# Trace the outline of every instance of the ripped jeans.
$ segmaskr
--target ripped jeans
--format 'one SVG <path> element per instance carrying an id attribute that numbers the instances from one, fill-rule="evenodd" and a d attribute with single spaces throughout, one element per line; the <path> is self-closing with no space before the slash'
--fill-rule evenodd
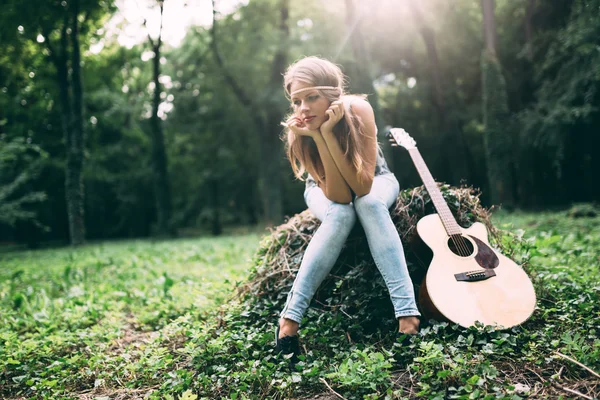
<path id="1" fill-rule="evenodd" d="M 318 287 L 329 273 L 336 261 L 349 234 L 358 218 L 365 232 L 371 253 L 376 265 L 383 277 L 391 298 L 396 318 L 407 316 L 420 316 L 416 303 L 412 282 L 409 275 L 401 240 L 390 216 L 389 209 L 395 202 L 399 193 L 399 183 L 393 174 L 389 173 L 375 176 L 370 193 L 364 196 L 356 197 L 351 204 L 342 204 L 330 201 L 319 187 L 308 187 L 304 194 L 305 200 L 311 212 L 322 222 L 308 245 L 285 306 L 280 316 L 300 323 Z"/>

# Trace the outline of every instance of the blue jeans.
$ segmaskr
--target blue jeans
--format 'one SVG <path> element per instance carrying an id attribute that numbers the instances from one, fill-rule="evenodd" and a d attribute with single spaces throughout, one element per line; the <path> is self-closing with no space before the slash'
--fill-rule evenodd
<path id="1" fill-rule="evenodd" d="M 395 202 L 399 193 L 399 183 L 393 174 L 376 175 L 369 194 L 355 198 L 351 204 L 342 204 L 330 201 L 319 187 L 308 187 L 304 194 L 305 200 L 311 212 L 322 222 L 307 247 L 295 280 L 287 298 L 286 304 L 280 316 L 300 323 L 318 287 L 329 273 L 334 265 L 350 232 L 358 218 L 365 232 L 371 253 L 389 291 L 396 318 L 407 316 L 420 316 L 416 305 L 413 287 L 408 271 L 401 240 L 390 216 L 389 209 Z"/>

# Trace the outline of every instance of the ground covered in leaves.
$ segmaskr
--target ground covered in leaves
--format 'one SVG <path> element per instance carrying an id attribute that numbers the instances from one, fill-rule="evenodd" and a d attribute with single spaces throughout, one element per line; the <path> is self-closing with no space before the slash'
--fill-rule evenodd
<path id="1" fill-rule="evenodd" d="M 393 341 L 391 333 L 396 325 L 385 287 L 371 259 L 360 225 L 353 231 L 330 277 L 322 284 L 300 330 L 305 353 L 295 371 L 288 371 L 285 360 L 273 354 L 274 327 L 306 245 L 319 222 L 305 211 L 262 238 L 256 235 L 178 241 L 109 243 L 82 248 L 0 254 L 0 398 L 140 399 L 352 399 L 455 398 L 459 399 L 590 398 L 600 396 L 600 342 L 598 328 L 600 317 L 600 217 L 594 215 L 594 206 L 577 206 L 592 212 L 581 213 L 574 209 L 550 213 L 495 214 L 491 221 L 471 190 L 443 187 L 443 194 L 463 227 L 480 220 L 488 225 L 493 243 L 526 268 L 535 285 L 539 305 L 531 319 L 521 327 L 501 331 L 479 326 L 467 330 L 447 323 L 430 323 L 407 347 Z M 427 250 L 418 245 L 414 229 L 417 219 L 433 211 L 428 197 L 422 189 L 403 191 L 392 214 L 403 241 L 414 282 L 418 284 L 427 264 Z M 237 298 L 227 297 L 237 280 Z"/>

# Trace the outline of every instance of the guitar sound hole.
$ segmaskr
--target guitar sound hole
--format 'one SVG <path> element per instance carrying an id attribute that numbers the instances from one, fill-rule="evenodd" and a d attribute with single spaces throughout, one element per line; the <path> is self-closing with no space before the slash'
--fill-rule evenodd
<path id="1" fill-rule="evenodd" d="M 452 235 L 448 240 L 448 246 L 451 251 L 455 254 L 462 257 L 467 257 L 473 254 L 474 248 L 472 242 L 460 235 Z"/>

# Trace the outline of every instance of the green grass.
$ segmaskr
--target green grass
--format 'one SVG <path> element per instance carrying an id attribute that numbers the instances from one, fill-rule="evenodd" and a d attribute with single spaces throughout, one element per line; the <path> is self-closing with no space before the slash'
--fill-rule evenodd
<path id="1" fill-rule="evenodd" d="M 384 341 L 377 334 L 367 342 L 348 344 L 345 333 L 333 320 L 303 328 L 303 337 L 309 349 L 301 369 L 291 373 L 284 368 L 285 361 L 275 362 L 272 353 L 272 329 L 262 321 L 276 321 L 274 314 L 256 315 L 228 299 L 237 281 L 243 281 L 251 271 L 251 258 L 261 239 L 258 234 L 213 238 L 161 241 L 132 241 L 90 245 L 76 250 L 60 249 L 0 254 L 0 398 L 133 398 L 170 399 L 219 398 L 244 399 L 299 398 L 312 393 L 329 392 L 322 380 L 347 399 L 457 398 L 463 399 L 576 398 L 575 390 L 591 397 L 598 396 L 600 381 L 584 368 L 559 354 L 563 354 L 598 372 L 600 368 L 599 306 L 600 274 L 600 218 L 572 219 L 561 213 L 498 213 L 493 223 L 526 239 L 515 251 L 514 257 L 526 260 L 538 295 L 538 309 L 524 326 L 505 331 L 479 327 L 467 330 L 447 324 L 435 324 L 426 329 L 406 347 Z"/>
<path id="2" fill-rule="evenodd" d="M 86 388 L 109 384 L 114 387 L 151 385 L 162 381 L 174 361 L 169 353 L 170 337 L 166 325 L 179 318 L 200 323 L 206 319 L 207 312 L 229 298 L 234 282 L 243 280 L 249 272 L 251 259 L 260 239 L 256 233 L 242 236 L 164 241 L 130 241 L 90 245 L 73 250 L 69 248 L 0 254 L 0 397 L 21 394 L 27 396 L 53 398 Z"/>

